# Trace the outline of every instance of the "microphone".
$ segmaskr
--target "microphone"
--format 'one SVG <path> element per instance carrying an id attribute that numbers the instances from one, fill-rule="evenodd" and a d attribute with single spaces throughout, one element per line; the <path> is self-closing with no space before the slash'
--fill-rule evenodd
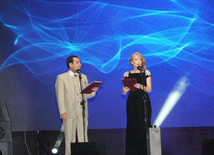
<path id="1" fill-rule="evenodd" d="M 75 71 L 79 74 L 82 72 L 80 71 L 82 70 L 78 69 Z"/>
<path id="2" fill-rule="evenodd" d="M 138 66 L 137 69 L 142 71 L 142 66 Z"/>

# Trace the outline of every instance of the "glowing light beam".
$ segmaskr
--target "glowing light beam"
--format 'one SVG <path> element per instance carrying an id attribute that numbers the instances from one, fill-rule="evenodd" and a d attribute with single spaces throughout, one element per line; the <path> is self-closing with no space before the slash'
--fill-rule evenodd
<path id="1" fill-rule="evenodd" d="M 64 137 L 64 133 L 63 135 L 64 131 L 64 127 L 62 124 L 61 129 L 61 130 L 58 136 L 57 141 L 56 141 L 54 146 L 51 150 L 51 151 L 53 154 L 57 154 L 58 153 L 58 149 L 62 142 Z"/>
<path id="2" fill-rule="evenodd" d="M 177 103 L 182 96 L 186 89 L 189 84 L 187 77 L 182 77 L 175 85 L 174 89 L 169 95 L 165 102 L 154 123 L 154 126 L 155 124 L 158 128 L 161 125 L 171 111 Z"/>

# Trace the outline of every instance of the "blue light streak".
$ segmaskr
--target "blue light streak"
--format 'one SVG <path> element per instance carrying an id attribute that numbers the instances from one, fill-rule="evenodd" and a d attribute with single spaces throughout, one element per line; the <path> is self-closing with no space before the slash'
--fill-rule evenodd
<path id="1" fill-rule="evenodd" d="M 17 45 L 22 44 L 21 38 L 25 41 L 25 45 L 11 55 L 1 66 L 1 70 L 13 65 L 22 63 L 28 67 L 29 71 L 33 73 L 41 82 L 45 83 L 39 76 L 41 73 L 34 69 L 38 67 L 38 63 L 42 63 L 46 64 L 48 59 L 50 64 L 54 62 L 60 57 L 65 57 L 73 54 L 77 54 L 82 58 L 82 62 L 91 64 L 104 73 L 109 73 L 117 67 L 118 63 L 122 57 L 128 58 L 127 51 L 134 46 L 140 48 L 146 48 L 145 57 L 152 57 L 151 66 L 165 62 L 171 59 L 179 59 L 179 53 L 185 52 L 180 48 L 185 46 L 187 50 L 194 47 L 197 43 L 202 41 L 202 39 L 193 37 L 201 30 L 206 30 L 208 25 L 202 26 L 203 23 L 185 9 L 167 10 L 154 10 L 144 9 L 114 5 L 108 3 L 94 2 L 68 2 L 58 3 L 41 1 L 39 2 L 29 1 L 29 5 L 20 1 L 14 4 L 11 9 L 16 9 L 15 11 L 28 17 L 27 20 L 17 16 L 17 20 L 9 20 L 1 18 L 1 21 L 18 36 L 14 43 Z M 58 12 L 58 6 L 65 9 L 66 13 Z M 210 42 L 203 38 L 203 48 Z M 48 74 L 50 71 L 41 70 L 42 74 Z M 73 7 L 78 7 L 75 11 L 67 10 Z M 29 54 L 37 51 L 37 56 L 35 60 L 35 54 Z M 9 16 L 6 11 L 2 16 Z M 188 52 L 191 56 L 195 55 Z M 132 26 L 129 24 L 136 23 Z M 43 12 L 39 13 L 43 8 Z M 190 40 L 193 44 L 189 44 Z M 174 55 L 176 50 L 178 53 Z M 38 7 L 31 7 L 33 6 L 40 6 Z M 186 39 L 188 36 L 188 42 Z"/>

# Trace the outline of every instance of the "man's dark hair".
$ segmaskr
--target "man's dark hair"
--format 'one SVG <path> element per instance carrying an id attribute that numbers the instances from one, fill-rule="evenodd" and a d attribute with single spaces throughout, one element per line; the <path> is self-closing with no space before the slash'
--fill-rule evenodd
<path id="1" fill-rule="evenodd" d="M 69 67 L 69 63 L 73 63 L 73 58 L 79 58 L 77 56 L 73 55 L 74 56 L 69 56 L 66 61 L 68 69 L 71 69 Z"/>

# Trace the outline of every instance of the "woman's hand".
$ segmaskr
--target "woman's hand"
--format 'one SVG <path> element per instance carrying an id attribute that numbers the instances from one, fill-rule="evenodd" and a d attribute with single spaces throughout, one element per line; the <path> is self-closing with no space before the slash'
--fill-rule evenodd
<path id="1" fill-rule="evenodd" d="M 136 83 L 134 86 L 135 88 L 140 89 L 142 88 L 142 85 L 140 83 Z"/>
<path id="2" fill-rule="evenodd" d="M 123 87 L 122 91 L 121 91 L 123 95 L 126 95 L 127 93 L 130 89 L 129 87 Z"/>
<path id="3" fill-rule="evenodd" d="M 147 81 L 147 86 L 145 86 L 139 83 L 136 83 L 134 86 L 135 88 L 143 90 L 146 92 L 150 93 L 152 89 L 151 86 L 151 77 L 149 77 L 145 80 L 147 80 L 146 83 Z"/>

